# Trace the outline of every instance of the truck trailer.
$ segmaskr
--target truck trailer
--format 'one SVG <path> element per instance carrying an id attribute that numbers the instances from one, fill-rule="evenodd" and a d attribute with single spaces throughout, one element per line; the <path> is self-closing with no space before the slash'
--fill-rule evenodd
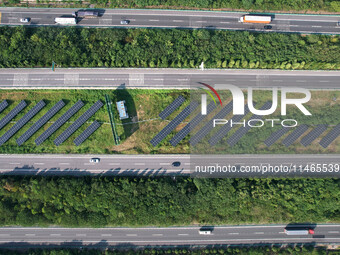
<path id="1" fill-rule="evenodd" d="M 77 22 L 76 18 L 72 17 L 58 17 L 56 18 L 55 19 L 55 23 L 63 25 L 76 25 L 77 23 Z"/>
<path id="2" fill-rule="evenodd" d="M 314 234 L 314 230 L 313 229 L 303 228 L 295 228 L 293 229 L 285 228 L 284 231 L 285 234 L 288 235 L 305 235 Z"/>
<path id="3" fill-rule="evenodd" d="M 272 21 L 271 16 L 265 16 L 249 15 L 245 15 L 241 17 L 240 16 L 239 22 L 246 23 L 257 23 L 268 24 Z"/>
<path id="4" fill-rule="evenodd" d="M 88 18 L 95 18 L 99 16 L 99 12 L 98 11 L 88 10 L 80 10 L 76 12 L 71 13 L 73 14 L 71 15 L 75 17 Z"/>

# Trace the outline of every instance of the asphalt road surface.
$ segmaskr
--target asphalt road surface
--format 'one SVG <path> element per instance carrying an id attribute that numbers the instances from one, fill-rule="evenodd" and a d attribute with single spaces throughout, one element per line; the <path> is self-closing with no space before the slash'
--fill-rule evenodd
<path id="1" fill-rule="evenodd" d="M 285 225 L 280 225 L 222 226 L 214 227 L 211 235 L 200 235 L 198 231 L 200 227 L 180 227 L 158 228 L 154 227 L 138 228 L 36 228 L 0 228 L 0 247 L 14 247 L 40 245 L 52 245 L 61 244 L 64 246 L 74 246 L 76 247 L 89 245 L 105 247 L 112 245 L 127 245 L 132 246 L 155 245 L 192 245 L 223 244 L 246 244 L 305 243 L 318 243 L 316 244 L 329 243 L 334 244 L 340 242 L 340 225 L 333 224 L 321 225 L 299 225 L 299 227 L 310 227 L 314 228 L 315 233 L 311 235 L 288 236 L 284 232 Z"/>
<path id="2" fill-rule="evenodd" d="M 272 14 L 273 20 L 271 24 L 272 29 L 266 31 L 263 24 L 245 24 L 238 22 L 239 18 L 248 13 L 236 12 L 220 12 L 198 11 L 155 10 L 139 10 L 117 9 L 100 9 L 101 16 L 97 18 L 85 18 L 79 20 L 77 26 L 122 27 L 143 27 L 154 28 L 158 27 L 167 28 L 199 28 L 240 30 L 261 31 L 284 32 L 313 33 L 340 34 L 340 27 L 338 23 L 340 20 L 340 15 L 316 15 Z M 79 9 L 18 8 L 0 8 L 1 16 L 1 24 L 6 25 L 57 25 L 53 22 L 56 17 L 67 16 L 71 16 L 72 12 Z M 27 17 L 31 18 L 30 23 L 26 24 L 20 22 L 20 18 L 25 18 Z M 120 20 L 130 20 L 130 25 L 121 25 Z"/>
<path id="3" fill-rule="evenodd" d="M 157 155 L 81 155 L 69 154 L 65 155 L 51 154 L 27 154 L 23 155 L 17 154 L 0 154 L 0 174 L 7 174 L 49 175 L 112 175 L 131 176 L 186 175 L 216 177 L 250 177 L 255 176 L 259 177 L 284 176 L 289 177 L 293 176 L 314 177 L 340 177 L 339 165 L 340 165 L 339 155 L 322 154 L 298 155 L 294 154 L 276 155 L 205 155 Z M 296 165 L 298 169 L 295 173 L 293 168 L 290 172 L 275 172 L 265 171 L 252 172 L 242 171 L 223 173 L 220 175 L 216 173 L 206 175 L 195 173 L 196 166 L 202 166 L 216 163 L 217 162 L 221 165 L 232 165 L 238 168 L 241 166 L 249 166 L 270 165 L 274 166 L 287 165 Z M 298 166 L 312 165 L 310 164 L 327 164 L 327 171 L 305 171 L 299 172 Z M 100 158 L 100 163 L 91 163 L 90 158 Z M 178 168 L 171 165 L 174 161 L 182 162 Z M 334 168 L 330 171 L 330 163 Z"/>
<path id="4" fill-rule="evenodd" d="M 340 71 L 289 71 L 267 70 L 222 70 L 210 69 L 206 70 L 194 69 L 135 69 L 131 68 L 121 69 L 94 69 L 78 68 L 76 69 L 58 68 L 54 71 L 46 68 L 28 69 L 0 69 L 0 88 L 6 89 L 21 88 L 25 89 L 38 88 L 48 88 L 53 89 L 57 88 L 98 89 L 127 88 L 153 88 L 157 89 L 178 88 L 190 88 L 190 86 L 197 86 L 199 82 L 207 83 L 218 88 L 218 84 L 230 84 L 245 88 L 249 87 L 260 88 L 283 87 L 299 87 L 311 89 L 340 89 Z"/>

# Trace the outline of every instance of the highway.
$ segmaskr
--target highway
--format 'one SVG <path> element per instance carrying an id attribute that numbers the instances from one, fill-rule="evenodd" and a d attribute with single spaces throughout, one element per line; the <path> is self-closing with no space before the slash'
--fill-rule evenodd
<path id="1" fill-rule="evenodd" d="M 159 228 L 155 227 L 135 228 L 31 228 L 0 228 L 0 247 L 14 247 L 40 245 L 54 245 L 61 244 L 62 246 L 75 247 L 90 245 L 95 246 L 107 247 L 111 245 L 146 246 L 144 245 L 191 245 L 224 244 L 266 244 L 309 243 L 314 244 L 333 243 L 331 244 L 340 243 L 340 225 L 336 224 L 331 224 L 319 225 L 296 225 L 300 227 L 313 227 L 315 232 L 314 235 L 301 236 L 289 236 L 284 233 L 284 229 L 287 225 L 258 225 L 236 226 L 222 226 L 214 227 L 211 235 L 201 235 L 198 233 L 199 227 L 177 227 Z"/>
<path id="2" fill-rule="evenodd" d="M 88 68 L 56 68 L 55 72 L 48 68 L 40 68 L 28 69 L 24 68 L 12 69 L 2 69 L 0 71 L 0 89 L 14 89 L 18 88 L 23 89 L 65 89 L 69 88 L 76 89 L 110 89 L 114 88 L 167 89 L 171 88 L 178 89 L 190 88 L 190 86 L 197 86 L 199 82 L 204 82 L 212 85 L 219 84 L 232 84 L 244 88 L 250 87 L 257 88 L 286 87 L 301 87 L 309 89 L 340 89 L 340 71 L 291 71 L 269 70 L 237 70 L 207 69 L 203 70 L 197 69 L 166 69 L 120 68 L 114 69 L 98 68 L 94 69 Z"/>
<path id="3" fill-rule="evenodd" d="M 271 24 L 272 30 L 264 30 L 264 24 L 245 24 L 238 22 L 239 18 L 246 13 L 238 12 L 189 11 L 165 10 L 106 9 L 100 11 L 102 16 L 98 18 L 89 18 L 83 19 L 78 22 L 77 26 L 117 27 L 177 28 L 197 28 L 220 29 L 257 31 L 289 32 L 308 33 L 340 34 L 340 26 L 337 25 L 340 20 L 340 15 L 322 15 L 272 14 L 273 20 Z M 72 12 L 79 9 L 18 8 L 8 7 L 6 8 L 0 8 L 1 16 L 1 24 L 6 25 L 22 25 L 20 18 L 30 17 L 31 21 L 28 25 L 42 26 L 45 25 L 54 25 L 54 18 L 62 16 L 71 16 Z M 120 25 L 120 20 L 130 20 L 130 25 Z"/>
<path id="4" fill-rule="evenodd" d="M 231 178 L 242 177 L 291 177 L 295 176 L 310 177 L 340 177 L 339 165 L 340 165 L 339 155 L 323 154 L 288 154 L 252 155 L 248 154 L 236 155 L 189 155 L 185 154 L 177 155 L 102 155 L 50 154 L 0 154 L 0 174 L 53 175 L 73 175 L 77 176 L 84 175 L 143 176 L 160 176 L 167 175 L 171 176 L 182 175 L 217 177 Z M 240 171 L 223 173 L 205 174 L 195 172 L 196 166 L 211 165 L 215 164 L 217 161 L 219 165 L 229 165 L 234 166 L 238 169 L 242 166 L 252 166 L 267 165 L 278 166 L 282 165 L 289 166 L 293 165 L 300 166 L 304 166 L 314 164 L 328 164 L 328 171 L 311 171 L 300 172 L 293 169 L 289 172 L 244 172 Z M 100 158 L 100 163 L 90 163 L 90 158 Z M 182 162 L 178 168 L 171 165 L 174 161 Z M 333 171 L 330 171 L 329 163 L 333 165 Z"/>

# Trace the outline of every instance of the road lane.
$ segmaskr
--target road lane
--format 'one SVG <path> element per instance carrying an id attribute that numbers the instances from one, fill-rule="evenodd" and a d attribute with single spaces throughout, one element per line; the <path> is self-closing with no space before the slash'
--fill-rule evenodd
<path id="1" fill-rule="evenodd" d="M 61 244 L 71 246 L 79 246 L 93 244 L 102 246 L 117 245 L 174 245 L 178 244 L 185 245 L 216 244 L 257 244 L 286 243 L 340 243 L 340 237 L 338 233 L 340 230 L 340 225 L 336 224 L 326 224 L 322 225 L 298 225 L 302 227 L 311 227 L 315 230 L 315 235 L 299 236 L 288 236 L 283 232 L 286 225 L 260 225 L 238 226 L 214 226 L 211 235 L 200 235 L 198 231 L 200 227 L 195 226 L 191 227 L 179 227 L 159 228 L 155 227 L 133 228 L 64 228 L 0 228 L 0 246 L 5 246 L 10 243 L 15 242 L 17 246 L 23 245 L 46 244 Z"/>
<path id="2" fill-rule="evenodd" d="M 273 165 L 271 166 L 288 165 L 304 166 L 308 164 L 328 164 L 339 165 L 339 155 L 335 154 L 268 154 L 253 155 L 249 154 L 235 155 L 194 155 L 182 154 L 176 155 L 172 154 L 166 155 L 162 154 L 158 155 L 106 155 L 46 154 L 0 154 L 0 174 L 7 174 L 50 175 L 108 175 L 134 176 L 183 175 L 188 175 L 192 173 L 196 166 L 200 166 L 213 164 L 217 162 L 221 165 L 244 166 Z M 227 177 L 231 178 L 240 177 L 263 177 L 280 176 L 281 173 L 269 172 L 228 172 L 221 175 L 215 174 L 207 176 L 210 177 Z M 340 171 L 332 170 L 334 171 L 322 172 L 313 171 L 300 173 L 298 172 L 286 173 L 282 176 L 292 177 L 294 176 L 313 177 L 340 177 Z M 90 158 L 100 158 L 100 163 L 90 163 Z M 180 161 L 181 165 L 178 167 L 171 166 L 174 161 Z"/>
<path id="3" fill-rule="evenodd" d="M 315 15 L 293 14 L 271 14 L 273 18 L 271 30 L 265 30 L 263 24 L 244 24 L 239 22 L 239 18 L 247 12 L 182 11 L 174 10 L 140 10 L 118 9 L 101 9 L 99 18 L 84 18 L 79 20 L 77 26 L 118 27 L 146 27 L 150 28 L 154 27 L 171 28 L 198 28 L 221 29 L 278 32 L 318 33 L 335 34 L 340 34 L 340 27 L 336 25 L 340 19 L 340 15 Z M 30 9 L 30 8 L 6 8 L 0 8 L 0 10 L 3 14 L 3 19 L 2 24 L 11 25 L 23 25 L 23 23 L 20 23 L 20 18 L 31 17 L 31 22 L 25 25 L 51 25 L 56 26 L 53 21 L 57 17 L 71 15 L 73 11 L 77 11 L 77 9 L 39 8 Z M 120 21 L 125 19 L 130 20 L 130 25 L 121 25 Z"/>
<path id="4" fill-rule="evenodd" d="M 340 71 L 290 71 L 268 70 L 232 70 L 210 69 L 203 70 L 195 69 L 136 69 L 132 68 L 118 69 L 107 69 L 99 68 L 95 69 L 87 68 L 57 68 L 54 72 L 48 68 L 27 69 L 23 68 L 16 69 L 0 69 L 0 89 L 13 89 L 17 88 L 24 89 L 60 89 L 64 88 L 83 89 L 99 89 L 128 88 L 163 89 L 174 88 L 181 89 L 190 88 L 191 85 L 196 85 L 200 82 L 204 82 L 212 85 L 217 88 L 219 84 L 231 84 L 242 88 L 253 87 L 257 88 L 288 87 L 301 87 L 311 89 L 340 89 Z"/>

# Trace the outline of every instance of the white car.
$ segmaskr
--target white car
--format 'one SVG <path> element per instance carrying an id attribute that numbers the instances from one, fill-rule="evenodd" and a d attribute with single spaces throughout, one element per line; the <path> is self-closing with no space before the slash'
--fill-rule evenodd
<path id="1" fill-rule="evenodd" d="M 90 161 L 90 163 L 99 163 L 100 161 L 100 159 L 98 158 L 91 158 Z"/>
<path id="2" fill-rule="evenodd" d="M 121 19 L 120 24 L 125 25 L 129 24 L 131 22 L 128 20 L 122 20 Z"/>
<path id="3" fill-rule="evenodd" d="M 21 17 L 20 22 L 24 23 L 28 23 L 30 20 L 30 18 L 22 18 Z"/>
<path id="4" fill-rule="evenodd" d="M 199 230 L 199 234 L 202 235 L 211 235 L 212 233 L 212 231 L 208 230 Z"/>

